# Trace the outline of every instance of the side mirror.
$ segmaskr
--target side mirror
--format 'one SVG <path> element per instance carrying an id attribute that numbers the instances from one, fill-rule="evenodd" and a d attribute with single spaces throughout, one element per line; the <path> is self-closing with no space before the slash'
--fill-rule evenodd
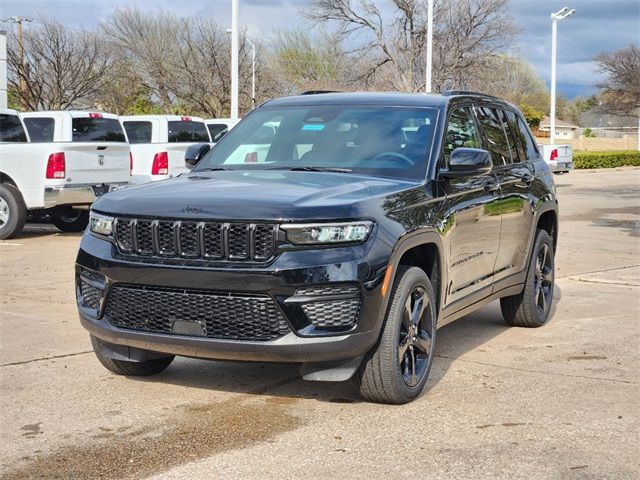
<path id="1" fill-rule="evenodd" d="M 488 151 L 481 149 L 460 147 L 452 151 L 449 158 L 449 169 L 441 170 L 440 174 L 445 178 L 466 178 L 489 174 L 491 172 L 493 165 L 491 157 Z"/>
<path id="2" fill-rule="evenodd" d="M 202 158 L 210 151 L 211 147 L 210 145 L 206 143 L 190 145 L 185 152 L 185 166 L 190 170 L 197 165 Z"/>

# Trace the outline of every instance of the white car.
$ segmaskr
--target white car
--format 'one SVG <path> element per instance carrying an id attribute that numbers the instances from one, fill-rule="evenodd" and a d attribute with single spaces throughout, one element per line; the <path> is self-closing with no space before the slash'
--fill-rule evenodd
<path id="1" fill-rule="evenodd" d="M 99 196 L 113 189 L 127 185 L 130 178 L 130 156 L 125 134 L 116 115 L 106 113 L 77 111 L 55 111 L 18 114 L 15 110 L 3 109 L 0 113 L 0 239 L 13 237 L 22 230 L 28 214 L 45 213 L 58 228 L 64 231 L 83 231 L 88 221 L 88 207 Z"/>
<path id="2" fill-rule="evenodd" d="M 212 143 L 216 143 L 232 128 L 240 121 L 227 118 L 221 118 L 219 119 L 211 119 L 205 120 L 206 125 L 210 134 Z"/>
<path id="3" fill-rule="evenodd" d="M 572 146 L 568 144 L 561 145 L 538 145 L 539 150 L 543 156 L 543 158 L 553 173 L 567 173 L 573 169 L 574 165 L 572 155 Z"/>
<path id="4" fill-rule="evenodd" d="M 210 143 L 211 139 L 204 120 L 198 117 L 165 115 L 140 115 L 136 116 L 122 116 L 120 119 L 127 133 L 132 155 L 132 183 L 139 184 L 170 178 L 188 171 L 185 165 L 184 155 L 189 146 L 199 143 Z"/>

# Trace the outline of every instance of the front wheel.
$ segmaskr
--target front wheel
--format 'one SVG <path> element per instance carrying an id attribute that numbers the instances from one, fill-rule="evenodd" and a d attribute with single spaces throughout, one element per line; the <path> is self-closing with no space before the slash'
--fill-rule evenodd
<path id="1" fill-rule="evenodd" d="M 501 298 L 501 309 L 505 320 L 510 326 L 531 327 L 540 327 L 548 322 L 553 301 L 554 287 L 554 272 L 555 268 L 553 240 L 545 230 L 538 230 L 536 236 L 525 283 L 523 290 L 520 294 Z"/>
<path id="2" fill-rule="evenodd" d="M 89 219 L 89 212 L 86 210 L 77 210 L 70 207 L 63 207 L 53 210 L 50 214 L 52 223 L 59 229 L 64 232 L 82 232 L 87 226 Z"/>
<path id="3" fill-rule="evenodd" d="M 358 372 L 358 377 L 361 395 L 367 400 L 380 403 L 401 404 L 410 402 L 422 392 L 427 381 L 433 358 L 435 344 L 437 315 L 435 296 L 430 280 L 422 269 L 415 267 L 400 267 L 396 276 L 387 314 L 379 342 L 367 355 Z"/>

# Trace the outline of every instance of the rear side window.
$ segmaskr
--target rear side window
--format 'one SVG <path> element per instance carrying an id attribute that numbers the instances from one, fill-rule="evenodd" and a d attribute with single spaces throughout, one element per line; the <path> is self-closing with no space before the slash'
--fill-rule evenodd
<path id="1" fill-rule="evenodd" d="M 54 138 L 54 133 L 55 119 L 48 117 L 28 117 L 23 119 L 25 125 L 27 129 L 32 142 L 53 142 Z"/>
<path id="2" fill-rule="evenodd" d="M 168 138 L 168 143 L 193 142 L 208 142 L 210 141 L 206 127 L 204 122 L 183 121 L 168 121 L 168 127 L 169 131 Z"/>
<path id="3" fill-rule="evenodd" d="M 120 123 L 117 119 L 105 118 L 96 118 L 82 117 L 72 119 L 72 131 L 73 129 L 72 141 L 77 142 L 126 142 L 124 132 Z"/>
<path id="4" fill-rule="evenodd" d="M 497 109 L 486 107 L 478 107 L 477 110 L 478 117 L 487 142 L 487 148 L 493 159 L 494 165 L 498 166 L 511 163 L 511 155 L 507 138 Z"/>
<path id="5" fill-rule="evenodd" d="M 481 144 L 471 109 L 469 107 L 455 108 L 450 115 L 444 141 L 444 155 L 445 165 L 448 165 L 448 160 L 451 153 L 454 149 L 462 147 L 469 148 L 481 148 Z"/>
<path id="6" fill-rule="evenodd" d="M 123 124 L 126 131 L 129 143 L 134 144 L 147 143 L 151 143 L 152 133 L 152 123 L 149 121 L 124 121 Z"/>
<path id="7" fill-rule="evenodd" d="M 520 154 L 521 158 L 525 161 L 530 162 L 538 160 L 539 153 L 535 143 L 525 123 L 513 112 L 508 111 L 507 115 L 514 130 L 514 133 Z"/>
<path id="8" fill-rule="evenodd" d="M 207 124 L 208 129 L 211 137 L 211 142 L 218 142 L 228 131 L 228 126 L 224 124 Z"/>
<path id="9" fill-rule="evenodd" d="M 0 114 L 0 141 L 5 142 L 27 142 L 27 137 L 21 122 L 17 115 L 4 114 Z"/>
<path id="10" fill-rule="evenodd" d="M 503 110 L 499 110 L 499 114 L 502 121 L 503 127 L 505 131 L 511 155 L 512 162 L 515 163 L 519 162 L 522 157 L 517 147 L 513 132 L 510 126 L 510 122 L 508 121 L 507 116 L 507 112 Z M 508 112 L 509 113 L 513 112 Z"/>

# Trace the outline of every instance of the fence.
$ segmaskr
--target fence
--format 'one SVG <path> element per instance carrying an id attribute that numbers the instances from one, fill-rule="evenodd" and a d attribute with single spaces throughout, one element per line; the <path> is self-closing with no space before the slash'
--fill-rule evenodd
<path id="1" fill-rule="evenodd" d="M 556 144 L 570 144 L 574 150 L 595 151 L 637 150 L 639 149 L 638 140 L 638 135 L 626 134 L 621 138 L 593 137 L 587 138 L 583 136 L 577 139 L 572 139 L 568 140 L 562 139 L 556 139 Z M 550 138 L 544 138 L 536 137 L 537 142 L 541 144 L 550 144 Z"/>

